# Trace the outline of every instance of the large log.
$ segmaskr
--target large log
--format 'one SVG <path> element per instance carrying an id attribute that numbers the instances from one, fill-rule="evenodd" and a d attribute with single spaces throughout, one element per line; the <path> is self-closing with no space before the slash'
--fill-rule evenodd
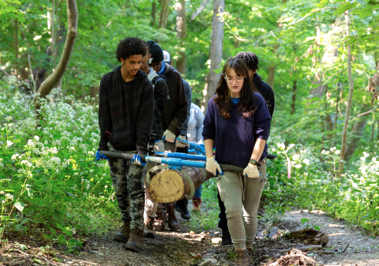
<path id="1" fill-rule="evenodd" d="M 147 171 L 145 182 L 145 186 L 147 187 L 148 197 L 160 203 L 170 203 L 178 201 L 184 198 L 192 199 L 196 189 L 203 183 L 214 176 L 209 172 L 202 168 L 191 167 L 183 166 L 176 169 L 172 166 L 171 170 L 169 165 L 166 164 L 153 167 Z M 100 152 L 110 158 L 117 158 L 130 160 L 134 155 L 130 154 L 118 152 L 102 151 Z M 232 165 L 224 164 L 220 164 L 221 168 L 225 171 L 237 172 L 242 174 L 243 168 Z M 142 161 L 145 161 L 145 156 L 141 156 Z"/>
<path id="2" fill-rule="evenodd" d="M 161 166 L 154 167 L 146 174 L 146 182 L 150 196 L 154 200 L 161 203 L 166 203 L 175 202 L 185 198 L 192 199 L 196 189 L 203 183 L 214 177 L 212 173 L 208 172 L 204 169 L 192 167 L 183 166 L 181 170 L 169 169 L 167 165 L 159 165 Z M 224 164 L 220 164 L 221 168 L 225 171 L 240 172 L 242 175 L 243 169 L 236 166 Z"/>
<path id="3" fill-rule="evenodd" d="M 214 176 L 210 173 L 202 169 L 191 167 L 183 167 L 182 170 L 169 169 L 160 171 L 156 173 L 149 172 L 151 180 L 149 186 L 149 192 L 152 199 L 158 202 L 162 203 L 166 203 L 175 202 L 180 200 L 184 198 L 191 199 L 193 196 L 196 189 L 203 183 Z"/>

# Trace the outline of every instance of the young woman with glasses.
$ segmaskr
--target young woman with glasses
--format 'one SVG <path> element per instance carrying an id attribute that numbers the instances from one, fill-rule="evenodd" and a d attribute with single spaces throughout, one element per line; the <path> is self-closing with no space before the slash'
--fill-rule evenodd
<path id="1" fill-rule="evenodd" d="M 215 175 L 219 173 L 217 184 L 221 198 L 225 205 L 228 227 L 237 255 L 236 265 L 249 265 L 249 249 L 252 250 L 257 228 L 257 214 L 261 195 L 266 179 L 266 166 L 267 146 L 266 141 L 268 137 L 271 123 L 271 119 L 266 102 L 249 79 L 248 68 L 243 60 L 236 58 L 231 58 L 225 63 L 219 83 L 216 89 L 216 93 L 209 102 L 207 111 L 204 121 L 203 135 L 207 158 L 206 169 Z M 223 172 L 219 163 L 235 165 L 243 169 L 239 172 Z M 213 156 L 213 146 L 216 151 Z"/>

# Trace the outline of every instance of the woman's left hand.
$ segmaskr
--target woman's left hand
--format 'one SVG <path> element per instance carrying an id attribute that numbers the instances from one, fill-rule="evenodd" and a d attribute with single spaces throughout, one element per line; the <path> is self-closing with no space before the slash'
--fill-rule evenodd
<path id="1" fill-rule="evenodd" d="M 250 163 L 249 163 L 247 167 L 244 169 L 243 174 L 245 176 L 251 178 L 257 178 L 261 175 L 260 174 L 258 170 L 257 166 Z"/>

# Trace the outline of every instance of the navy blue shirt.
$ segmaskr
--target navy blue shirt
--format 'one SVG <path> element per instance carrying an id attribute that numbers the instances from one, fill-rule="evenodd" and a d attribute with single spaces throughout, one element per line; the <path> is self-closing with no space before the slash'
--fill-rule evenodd
<path id="1" fill-rule="evenodd" d="M 230 164 L 245 168 L 248 164 L 250 160 L 256 140 L 259 138 L 264 140 L 268 139 L 271 123 L 271 117 L 266 102 L 260 94 L 254 92 L 254 98 L 256 106 L 255 114 L 245 119 L 238 111 L 239 103 L 235 104 L 231 101 L 230 106 L 230 113 L 231 117 L 226 120 L 218 114 L 218 109 L 212 97 L 208 104 L 208 108 L 205 116 L 204 123 L 203 136 L 204 140 L 209 139 L 213 139 L 215 142 L 216 154 L 216 162 L 221 163 Z M 263 159 L 267 156 L 267 143 L 259 161 Z"/>

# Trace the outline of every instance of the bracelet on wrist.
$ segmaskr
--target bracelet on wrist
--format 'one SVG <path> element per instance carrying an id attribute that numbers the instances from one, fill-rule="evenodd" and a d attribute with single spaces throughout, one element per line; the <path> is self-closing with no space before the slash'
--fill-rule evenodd
<path id="1" fill-rule="evenodd" d="M 250 160 L 250 164 L 251 164 L 255 166 L 261 166 L 256 160 L 252 159 Z"/>

